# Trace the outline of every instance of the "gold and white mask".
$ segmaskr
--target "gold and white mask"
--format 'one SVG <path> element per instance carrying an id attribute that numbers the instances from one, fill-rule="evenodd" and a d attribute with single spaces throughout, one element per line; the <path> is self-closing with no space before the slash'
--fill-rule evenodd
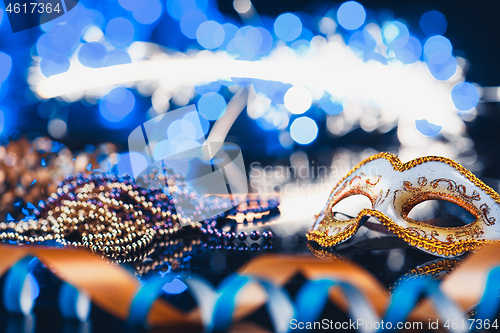
<path id="1" fill-rule="evenodd" d="M 376 218 L 391 231 L 412 246 L 431 254 L 444 257 L 457 256 L 486 244 L 500 240 L 500 196 L 470 172 L 455 161 L 442 157 L 433 156 L 418 158 L 403 164 L 395 155 L 387 153 L 379 153 L 363 161 L 350 171 L 334 188 L 323 211 L 319 214 L 313 226 L 307 233 L 308 240 L 313 241 L 324 247 L 335 246 L 351 238 L 359 228 L 363 217 L 371 216 Z M 450 227 L 436 226 L 416 221 L 408 217 L 409 212 L 417 205 L 422 202 L 435 199 L 449 201 L 465 209 L 475 217 L 474 222 L 462 226 Z M 333 208 L 340 201 L 353 195 L 363 195 L 369 198 L 372 209 L 362 209 L 355 218 L 345 220 L 335 219 Z"/>

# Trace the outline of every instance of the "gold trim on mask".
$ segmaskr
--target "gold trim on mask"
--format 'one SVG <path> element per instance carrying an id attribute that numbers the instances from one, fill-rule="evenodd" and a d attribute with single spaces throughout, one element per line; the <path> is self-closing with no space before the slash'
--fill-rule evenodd
<path id="1" fill-rule="evenodd" d="M 400 286 L 402 282 L 424 276 L 430 276 L 438 280 L 442 280 L 446 276 L 460 267 L 462 261 L 455 259 L 441 259 L 437 260 L 434 260 L 418 266 L 412 269 L 396 280 L 389 288 L 392 293 L 395 290 Z"/>
<path id="2" fill-rule="evenodd" d="M 374 209 L 363 209 L 356 218 L 342 221 L 335 219 L 331 210 L 334 205 L 346 197 L 356 194 L 362 194 L 369 198 L 374 208 L 381 205 L 387 198 L 391 190 L 381 189 L 379 193 L 374 187 L 379 183 L 383 175 L 368 179 L 363 179 L 364 173 L 355 176 L 349 181 L 343 182 L 359 169 L 368 163 L 378 159 L 384 159 L 390 162 L 394 171 L 403 172 L 428 162 L 440 162 L 449 165 L 492 198 L 496 203 L 500 205 L 500 195 L 480 180 L 471 172 L 453 160 L 437 156 L 431 156 L 418 158 L 403 164 L 396 155 L 388 153 L 379 153 L 364 160 L 351 170 L 334 188 L 329 197 L 329 202 L 311 229 L 307 233 L 308 240 L 313 241 L 324 247 L 334 246 L 352 237 L 358 230 L 361 218 L 365 216 L 371 216 L 376 218 L 391 231 L 411 245 L 440 256 L 456 256 L 494 242 L 484 237 L 484 227 L 495 225 L 496 220 L 490 213 L 490 207 L 485 203 L 479 204 L 481 197 L 480 193 L 474 189 L 467 189 L 465 185 L 458 184 L 453 179 L 443 178 L 428 178 L 421 175 L 416 182 L 403 181 L 401 188 L 393 191 L 392 201 L 394 210 L 404 221 L 408 222 L 412 226 L 406 228 L 399 225 L 392 219 L 382 212 Z M 464 208 L 476 217 L 475 221 L 465 226 L 444 228 L 431 226 L 408 218 L 408 214 L 413 207 L 422 202 L 431 199 L 439 199 L 449 201 Z M 445 233 L 450 231 L 445 241 L 438 239 L 439 233 Z M 430 188 L 433 192 L 427 191 L 423 188 Z"/>

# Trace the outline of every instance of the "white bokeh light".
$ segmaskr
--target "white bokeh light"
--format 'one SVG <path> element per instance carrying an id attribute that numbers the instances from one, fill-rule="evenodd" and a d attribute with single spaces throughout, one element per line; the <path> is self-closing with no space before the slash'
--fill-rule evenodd
<path id="1" fill-rule="evenodd" d="M 252 4 L 250 0 L 234 0 L 233 4 L 234 8 L 238 13 L 243 14 L 247 13 L 252 8 Z"/>
<path id="2" fill-rule="evenodd" d="M 67 124 L 61 119 L 55 118 L 51 120 L 50 120 L 48 124 L 48 131 L 50 135 L 57 139 L 59 139 L 63 137 L 66 133 L 67 128 Z"/>
<path id="3" fill-rule="evenodd" d="M 307 111 L 311 106 L 312 102 L 312 98 L 310 93 L 305 87 L 299 86 L 293 86 L 287 91 L 284 97 L 284 102 L 285 106 L 291 113 L 296 114 L 301 114 Z"/>
<path id="4" fill-rule="evenodd" d="M 308 117 L 300 117 L 295 119 L 292 124 L 290 128 L 290 134 L 292 139 L 297 143 L 305 145 L 310 143 L 316 139 L 318 132 L 318 128 L 316 122 L 312 119 Z"/>

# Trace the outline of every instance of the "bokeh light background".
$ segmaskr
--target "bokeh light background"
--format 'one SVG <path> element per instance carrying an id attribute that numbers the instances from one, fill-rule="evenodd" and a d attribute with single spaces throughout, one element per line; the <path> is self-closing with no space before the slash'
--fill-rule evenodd
<path id="1" fill-rule="evenodd" d="M 478 132 L 478 115 L 482 104 L 496 103 L 500 98 L 499 82 L 482 72 L 473 80 L 468 77 L 471 63 L 463 47 L 457 49 L 456 42 L 464 43 L 455 32 L 456 41 L 448 36 L 449 24 L 446 16 L 430 2 L 396 15 L 389 7 L 372 1 L 322 2 L 271 2 L 195 0 L 137 0 L 99 1 L 83 0 L 66 15 L 33 29 L 12 35 L 4 8 L 0 9 L 0 129 L 3 143 L 23 135 L 33 137 L 47 135 L 76 150 L 110 141 L 119 148 L 93 168 L 108 172 L 129 173 L 130 159 L 141 160 L 140 153 L 127 153 L 127 136 L 140 124 L 179 107 L 197 104 L 200 120 L 188 117 L 167 130 L 167 139 L 151 143 L 159 156 L 182 148 L 185 141 L 200 144 L 198 139 L 209 136 L 237 143 L 242 148 L 247 163 L 257 160 L 270 164 L 316 163 L 327 165 L 346 164 L 379 150 L 395 152 L 404 160 L 424 155 L 441 155 L 456 159 L 474 172 L 482 173 L 492 158 L 478 156 L 477 141 L 470 134 Z M 456 17 L 474 15 L 457 6 Z"/>

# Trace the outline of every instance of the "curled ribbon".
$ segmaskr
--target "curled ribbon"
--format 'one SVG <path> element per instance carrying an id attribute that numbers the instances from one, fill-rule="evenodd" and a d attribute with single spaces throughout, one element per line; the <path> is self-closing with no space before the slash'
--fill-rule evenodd
<path id="1" fill-rule="evenodd" d="M 34 257 L 38 258 L 49 270 L 64 282 L 60 307 L 67 307 L 63 316 L 84 320 L 89 314 L 72 306 L 79 297 L 88 297 L 93 303 L 114 316 L 133 325 L 165 326 L 190 331 L 199 331 L 203 327 L 212 332 L 223 332 L 232 327 L 250 325 L 240 321 L 265 304 L 275 330 L 281 332 L 290 330 L 290 320 L 313 321 L 318 319 L 328 298 L 355 320 L 378 321 L 381 317 L 385 322 L 412 321 L 425 321 L 444 316 L 449 319 L 460 320 L 465 319 L 464 310 L 477 309 L 475 318 L 484 320 L 495 316 L 499 308 L 500 268 L 499 245 L 488 246 L 467 258 L 460 268 L 450 274 L 441 284 L 427 277 L 412 279 L 401 283 L 392 296 L 373 276 L 358 265 L 342 260 L 328 261 L 306 256 L 270 255 L 261 256 L 249 262 L 236 273 L 229 276 L 216 289 L 199 277 L 184 280 L 198 304 L 197 308 L 187 312 L 182 311 L 160 298 L 163 286 L 173 278 L 169 275 L 151 279 L 142 286 L 137 278 L 123 267 L 107 264 L 101 259 L 83 249 L 53 248 L 34 246 L 20 246 L 0 245 L 0 275 L 9 272 L 4 285 L 4 303 L 9 311 L 27 314 L 31 308 L 16 302 L 29 273 L 29 261 Z M 282 286 L 300 272 L 308 281 L 301 288 L 294 301 Z M 415 302 L 421 295 L 432 302 Z M 373 329 L 361 329 L 372 333 Z"/>

